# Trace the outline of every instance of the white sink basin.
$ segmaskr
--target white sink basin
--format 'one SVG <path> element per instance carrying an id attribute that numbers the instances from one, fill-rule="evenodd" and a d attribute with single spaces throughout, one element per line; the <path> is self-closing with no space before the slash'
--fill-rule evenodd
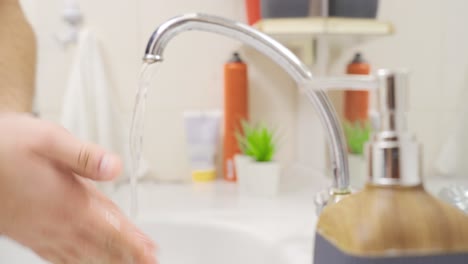
<path id="1" fill-rule="evenodd" d="M 28 249 L 14 243 L 6 238 L 2 237 L 0 240 L 0 263 L 10 263 L 27 264 L 31 263 L 32 264 L 39 264 L 46 263 L 48 262 L 41 261 L 33 252 Z"/>
<path id="2" fill-rule="evenodd" d="M 223 223 L 196 221 L 187 221 L 172 220 L 168 221 L 160 221 L 153 223 L 143 223 L 139 226 L 158 244 L 158 250 L 157 255 L 160 264 L 221 264 L 282 264 L 286 262 L 275 244 L 267 239 L 234 225 L 228 225 Z M 31 264 L 42 264 L 47 262 L 40 259 L 30 251 L 4 238 L 0 238 L 0 263 Z"/>
<path id="3" fill-rule="evenodd" d="M 157 254 L 161 264 L 237 264 L 241 263 L 246 264 L 258 264 L 283 263 L 278 261 L 277 252 L 274 247 L 273 243 L 237 226 L 217 223 L 171 221 L 157 225 L 151 224 L 144 224 L 140 225 L 147 234 L 154 238 L 159 247 Z"/>

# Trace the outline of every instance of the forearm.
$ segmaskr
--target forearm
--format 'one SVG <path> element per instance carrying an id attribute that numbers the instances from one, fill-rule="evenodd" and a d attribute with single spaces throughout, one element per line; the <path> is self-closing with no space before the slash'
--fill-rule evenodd
<path id="1" fill-rule="evenodd" d="M 36 45 L 35 36 L 30 25 L 27 21 L 22 11 L 18 0 L 0 0 L 0 112 L 5 111 L 11 111 L 30 112 L 32 109 L 32 103 L 34 94 L 36 59 Z"/>

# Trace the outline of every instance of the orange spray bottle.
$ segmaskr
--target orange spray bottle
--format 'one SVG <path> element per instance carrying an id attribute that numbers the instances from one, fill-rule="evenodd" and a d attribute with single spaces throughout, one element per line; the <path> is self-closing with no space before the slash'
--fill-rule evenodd
<path id="1" fill-rule="evenodd" d="M 369 92 L 365 90 L 346 90 L 344 96 L 344 117 L 345 126 L 344 126 L 348 144 L 348 149 L 351 153 L 358 154 L 363 154 L 365 143 L 368 141 L 370 133 L 370 129 L 368 113 L 369 109 Z M 347 74 L 361 74 L 366 75 L 370 73 L 370 66 L 362 57 L 361 53 L 356 53 L 352 61 L 347 65 Z"/>
<path id="2" fill-rule="evenodd" d="M 356 122 L 366 122 L 368 119 L 369 95 L 369 91 L 361 91 L 347 90 L 345 91 L 344 108 L 344 113 L 346 120 L 353 123 Z M 365 61 L 360 53 L 356 53 L 352 61 L 348 64 L 347 69 L 347 74 L 359 74 L 366 75 L 370 73 L 370 65 Z"/>
<path id="3" fill-rule="evenodd" d="M 247 66 L 241 59 L 238 53 L 234 53 L 230 61 L 227 62 L 224 67 L 224 123 L 223 154 L 224 179 L 228 181 L 236 181 L 236 176 L 234 162 L 234 156 L 240 152 L 235 135 L 240 128 L 242 119 L 248 120 L 248 87 Z"/>
<path id="4" fill-rule="evenodd" d="M 259 21 L 261 17 L 261 10 L 260 0 L 245 0 L 246 9 L 247 21 L 249 25 L 252 25 Z"/>

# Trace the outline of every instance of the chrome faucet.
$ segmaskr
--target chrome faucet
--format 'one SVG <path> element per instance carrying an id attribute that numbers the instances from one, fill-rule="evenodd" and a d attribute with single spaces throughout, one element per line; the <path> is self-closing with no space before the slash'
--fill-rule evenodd
<path id="1" fill-rule="evenodd" d="M 358 77 L 314 78 L 308 67 L 301 62 L 291 51 L 269 36 L 245 24 L 216 16 L 195 13 L 175 17 L 162 24 L 156 29 L 148 43 L 143 61 L 147 63 L 154 63 L 162 61 L 164 50 L 170 40 L 181 32 L 195 30 L 211 32 L 230 37 L 249 45 L 265 55 L 282 67 L 295 81 L 299 87 L 306 87 L 306 93 L 318 112 L 327 133 L 331 156 L 333 175 L 333 185 L 328 192 L 331 196 L 331 201 L 337 201 L 341 197 L 350 193 L 347 150 L 343 132 L 335 110 L 324 91 L 318 88 L 332 87 L 369 88 L 375 87 L 375 82 L 372 77 Z"/>

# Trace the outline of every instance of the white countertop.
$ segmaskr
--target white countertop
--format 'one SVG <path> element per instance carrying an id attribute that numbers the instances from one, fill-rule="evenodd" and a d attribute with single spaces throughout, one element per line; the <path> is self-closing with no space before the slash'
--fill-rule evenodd
<path id="1" fill-rule="evenodd" d="M 146 222 L 161 219 L 191 219 L 198 221 L 216 222 L 225 225 L 233 225 L 255 235 L 282 246 L 283 250 L 294 260 L 289 263 L 299 264 L 312 263 L 312 257 L 316 220 L 316 210 L 313 202 L 316 193 L 329 184 L 328 180 L 316 180 L 312 181 L 299 183 L 294 186 L 285 186 L 280 194 L 273 198 L 264 198 L 248 196 L 239 193 L 237 184 L 220 180 L 208 183 L 187 183 L 183 184 L 157 183 L 148 182 L 139 184 L 138 190 L 139 204 L 139 213 L 136 222 Z M 129 186 L 125 185 L 117 189 L 112 197 L 124 210 L 128 212 L 130 191 Z"/>
<path id="2" fill-rule="evenodd" d="M 172 184 L 166 183 L 140 183 L 138 189 L 139 214 L 137 220 L 142 221 L 149 221 L 160 218 L 177 217 L 185 217 L 201 219 L 212 221 L 220 221 L 230 224 L 241 225 L 245 228 L 250 229 L 254 232 L 261 233 L 272 238 L 279 239 L 289 236 L 293 233 L 308 233 L 313 237 L 316 220 L 315 207 L 313 201 L 315 193 L 321 189 L 309 187 L 293 192 L 284 192 L 273 198 L 267 198 L 255 197 L 239 194 L 236 183 L 220 181 L 205 183 Z M 124 210 L 128 211 L 130 191 L 128 186 L 122 186 L 111 196 Z"/>
<path id="3" fill-rule="evenodd" d="M 234 225 L 271 241 L 281 243 L 295 258 L 294 264 L 311 263 L 316 222 L 317 218 L 314 203 L 314 197 L 317 192 L 329 186 L 330 181 L 322 177 L 316 177 L 304 182 L 297 182 L 295 186 L 284 187 L 282 192 L 275 198 L 264 198 L 248 196 L 239 193 L 236 183 L 225 182 L 221 180 L 208 183 L 157 183 L 147 182 L 139 183 L 138 191 L 139 213 L 137 221 L 146 222 L 161 219 L 178 219 L 221 223 L 225 225 Z M 124 185 L 113 192 L 112 198 L 128 213 L 129 205 L 130 190 L 128 185 Z M 444 186 L 448 186 L 453 180 L 440 178 L 427 179 L 426 189 L 435 194 Z"/>

